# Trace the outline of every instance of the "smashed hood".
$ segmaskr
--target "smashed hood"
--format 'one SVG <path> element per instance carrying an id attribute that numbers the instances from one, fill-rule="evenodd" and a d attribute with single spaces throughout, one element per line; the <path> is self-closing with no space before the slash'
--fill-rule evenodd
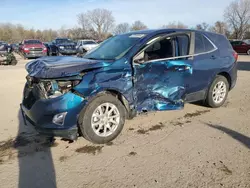
<path id="1" fill-rule="evenodd" d="M 82 58 L 62 56 L 61 57 L 57 56 L 59 57 L 45 57 L 34 60 L 28 63 L 25 67 L 27 71 L 31 77 L 42 78 L 46 79 L 51 78 L 58 78 L 77 75 L 81 72 L 85 70 L 94 69 L 99 68 L 106 67 L 112 64 L 111 62 L 98 60 L 91 60 Z"/>

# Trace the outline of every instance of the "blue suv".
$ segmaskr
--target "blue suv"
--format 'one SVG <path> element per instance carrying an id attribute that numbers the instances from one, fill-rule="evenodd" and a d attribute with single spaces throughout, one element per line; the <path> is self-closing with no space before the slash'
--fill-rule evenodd
<path id="1" fill-rule="evenodd" d="M 222 35 L 202 31 L 171 29 L 149 30 L 132 32 L 115 36 L 106 40 L 96 48 L 88 52 L 83 58 L 71 57 L 43 57 L 30 62 L 25 66 L 28 72 L 27 81 L 24 89 L 21 107 L 25 121 L 29 121 L 40 133 L 52 136 L 58 136 L 74 140 L 81 135 L 91 142 L 100 144 L 109 142 L 117 137 L 123 128 L 126 119 L 133 118 L 136 114 L 144 112 L 182 109 L 185 102 L 203 101 L 209 106 L 215 108 L 223 105 L 229 92 L 235 85 L 237 77 L 237 60 L 238 56 L 227 39 Z"/>

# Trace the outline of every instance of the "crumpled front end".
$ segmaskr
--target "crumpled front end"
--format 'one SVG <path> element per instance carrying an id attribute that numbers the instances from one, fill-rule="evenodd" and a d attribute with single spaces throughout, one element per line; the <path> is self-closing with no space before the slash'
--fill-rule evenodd
<path id="1" fill-rule="evenodd" d="M 53 136 L 59 136 L 70 139 L 76 139 L 78 131 L 77 126 L 77 114 L 79 114 L 84 104 L 84 97 L 76 93 L 72 92 L 72 88 L 79 84 L 82 79 L 80 75 L 76 77 L 53 79 L 38 79 L 33 77 L 27 76 L 27 82 L 24 89 L 23 95 L 23 99 L 21 107 L 26 120 L 33 124 L 38 131 L 38 132 Z"/>

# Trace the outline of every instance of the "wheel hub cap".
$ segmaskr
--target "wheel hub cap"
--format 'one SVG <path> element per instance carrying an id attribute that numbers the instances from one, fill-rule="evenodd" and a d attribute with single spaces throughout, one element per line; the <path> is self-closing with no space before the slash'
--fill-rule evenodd
<path id="1" fill-rule="evenodd" d="M 118 109 L 114 104 L 110 103 L 104 103 L 100 105 L 94 110 L 94 111 L 91 118 L 91 126 L 93 130 L 98 136 L 105 137 L 109 136 L 114 133 L 118 126 L 120 122 L 120 114 Z"/>
<path id="2" fill-rule="evenodd" d="M 221 103 L 224 99 L 226 95 L 227 90 L 225 82 L 221 81 L 219 82 L 215 85 L 215 86 L 213 90 L 213 99 L 214 103 L 218 104 Z"/>

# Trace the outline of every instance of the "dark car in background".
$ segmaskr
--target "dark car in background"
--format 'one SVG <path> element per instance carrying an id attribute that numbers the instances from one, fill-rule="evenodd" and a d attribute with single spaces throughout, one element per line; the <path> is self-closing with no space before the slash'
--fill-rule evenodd
<path id="1" fill-rule="evenodd" d="M 56 49 L 56 55 L 76 55 L 77 53 L 76 43 L 70 39 L 66 38 L 57 38 L 48 46 L 52 49 Z"/>
<path id="2" fill-rule="evenodd" d="M 39 40 L 33 39 L 26 39 L 28 40 L 23 40 L 19 46 L 19 51 L 24 58 L 35 58 L 40 57 L 47 56 L 47 49 L 45 45 Z"/>
<path id="3" fill-rule="evenodd" d="M 47 50 L 47 56 L 52 56 L 57 55 L 57 48 L 54 44 L 53 46 L 51 42 L 44 42 L 43 44 L 46 46 Z"/>
<path id="4" fill-rule="evenodd" d="M 8 52 L 8 44 L 6 42 L 0 41 L 0 54 L 7 54 Z"/>
<path id="5" fill-rule="evenodd" d="M 227 98 L 229 91 L 235 86 L 237 78 L 237 60 L 238 56 L 224 35 L 201 31 L 178 29 L 163 29 L 161 30 L 150 30 L 138 31 L 115 36 L 106 40 L 94 49 L 86 53 L 83 58 L 67 57 L 44 58 L 39 60 L 35 60 L 25 65 L 28 73 L 21 109 L 25 120 L 29 121 L 40 133 L 52 136 L 58 136 L 70 139 L 76 139 L 78 135 L 82 135 L 91 142 L 101 144 L 109 142 L 117 137 L 123 128 L 126 118 L 130 119 L 138 113 L 153 111 L 176 110 L 183 109 L 185 102 L 204 101 L 206 105 L 215 108 L 222 106 Z"/>
<path id="6" fill-rule="evenodd" d="M 19 51 L 19 44 L 18 43 L 15 43 L 11 44 L 11 47 L 14 52 L 18 53 Z"/>
<path id="7" fill-rule="evenodd" d="M 244 53 L 250 55 L 250 42 L 246 40 L 233 40 L 235 41 L 230 41 L 231 44 L 234 50 L 238 53 Z"/>

